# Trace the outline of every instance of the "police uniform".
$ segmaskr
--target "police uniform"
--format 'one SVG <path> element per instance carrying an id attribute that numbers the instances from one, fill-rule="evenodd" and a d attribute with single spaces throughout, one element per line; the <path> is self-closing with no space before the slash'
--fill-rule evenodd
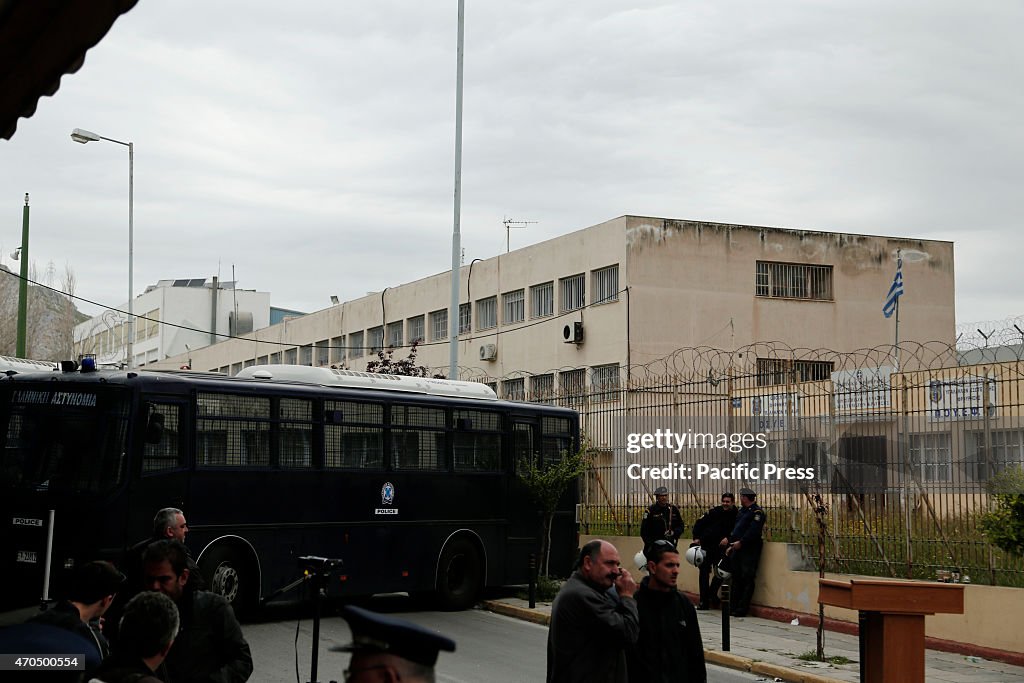
<path id="1" fill-rule="evenodd" d="M 348 621 L 354 640 L 349 644 L 331 650 L 352 652 L 352 658 L 347 675 L 358 675 L 360 670 L 359 659 L 365 655 L 385 654 L 394 656 L 432 670 L 436 664 L 440 651 L 454 652 L 456 643 L 447 637 L 408 621 L 391 616 L 378 614 L 355 606 L 344 606 L 342 616 Z M 410 679 L 403 676 L 402 680 L 415 683 L 416 678 Z"/>
<path id="2" fill-rule="evenodd" d="M 717 575 L 712 578 L 712 570 L 721 558 L 724 550 L 720 545 L 721 540 L 729 536 L 736 523 L 737 509 L 733 504 L 727 511 L 721 504 L 710 509 L 693 524 L 693 538 L 698 539 L 701 547 L 705 552 L 704 560 L 699 567 L 699 587 L 700 603 L 697 609 L 708 609 L 717 598 L 722 581 Z M 723 497 L 733 498 L 732 493 L 725 493 Z"/>
<path id="3" fill-rule="evenodd" d="M 670 503 L 662 506 L 656 502 L 647 508 L 641 526 L 641 535 L 645 548 L 649 546 L 655 541 L 664 539 L 676 544 L 683 532 L 684 528 L 680 512 L 678 507 Z M 654 495 L 669 495 L 666 487 L 659 487 L 655 490 Z"/>
<path id="4" fill-rule="evenodd" d="M 733 574 L 731 614 L 735 616 L 743 616 L 747 614 L 754 591 L 756 575 L 763 545 L 762 531 L 766 521 L 766 513 L 755 501 L 748 506 L 740 508 L 735 525 L 729 536 L 730 543 L 740 541 L 740 547 L 733 550 L 730 556 Z M 751 489 L 742 489 L 739 495 L 751 497 L 755 495 Z"/>

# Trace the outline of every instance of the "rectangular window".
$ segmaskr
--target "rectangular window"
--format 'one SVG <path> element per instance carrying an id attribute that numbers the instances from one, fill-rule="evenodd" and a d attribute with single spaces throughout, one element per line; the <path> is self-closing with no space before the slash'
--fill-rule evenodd
<path id="1" fill-rule="evenodd" d="M 553 315 L 554 309 L 554 301 L 553 282 L 548 282 L 531 286 L 530 293 L 531 318 L 536 318 L 549 316 Z"/>
<path id="2" fill-rule="evenodd" d="M 294 468 L 309 468 L 312 464 L 313 432 L 312 401 L 303 399 L 281 398 L 279 402 L 278 453 L 278 463 L 281 467 Z"/>
<path id="3" fill-rule="evenodd" d="M 541 442 L 542 462 L 545 466 L 561 461 L 571 448 L 570 424 L 568 419 L 544 417 L 542 421 L 542 430 L 543 434 Z"/>
<path id="4" fill-rule="evenodd" d="M 950 481 L 952 465 L 951 452 L 951 435 L 947 433 L 930 433 L 926 434 L 911 434 L 910 439 L 910 462 L 923 481 Z"/>
<path id="5" fill-rule="evenodd" d="M 431 334 L 431 341 L 438 341 L 448 339 L 448 309 L 440 309 L 429 314 Z"/>
<path id="6" fill-rule="evenodd" d="M 620 387 L 620 373 L 618 364 L 605 364 L 607 365 L 595 366 L 592 370 L 592 385 L 593 397 L 595 401 L 615 401 L 618 397 L 618 391 Z"/>
<path id="7" fill-rule="evenodd" d="M 375 354 L 384 348 L 384 328 L 379 326 L 366 330 L 367 338 L 367 346 L 371 354 Z"/>
<path id="8" fill-rule="evenodd" d="M 525 292 L 522 288 L 514 291 L 503 294 L 503 308 L 504 324 L 510 324 L 523 322 L 525 318 Z"/>
<path id="9" fill-rule="evenodd" d="M 160 308 L 149 311 L 146 315 L 147 320 L 145 321 L 146 327 L 146 338 L 148 339 L 156 337 L 159 331 Z"/>
<path id="10" fill-rule="evenodd" d="M 453 411 L 455 432 L 453 437 L 455 466 L 456 471 L 497 472 L 501 470 L 501 451 L 500 414 L 474 410 L 457 410 Z"/>
<path id="11" fill-rule="evenodd" d="M 407 319 L 407 330 L 409 342 L 411 344 L 425 342 L 424 325 L 424 316 L 421 315 Z"/>
<path id="12" fill-rule="evenodd" d="M 989 448 L 987 453 L 985 447 L 985 433 L 981 431 L 969 433 L 967 442 L 968 450 L 968 466 L 975 481 L 987 481 L 995 474 L 1009 467 L 1024 467 L 1024 430 L 994 430 L 989 432 Z"/>
<path id="13" fill-rule="evenodd" d="M 832 265 L 813 265 L 757 261 L 756 265 L 755 296 L 774 298 L 788 298 L 831 301 L 833 298 L 832 289 L 833 269 Z"/>
<path id="14" fill-rule="evenodd" d="M 257 365 L 267 365 L 269 362 L 269 356 L 265 355 L 258 358 L 257 359 Z"/>
<path id="15" fill-rule="evenodd" d="M 263 397 L 199 392 L 196 398 L 197 420 L 197 464 L 202 467 L 268 467 L 270 462 L 270 399 Z"/>
<path id="16" fill-rule="evenodd" d="M 834 366 L 833 361 L 813 361 L 765 358 L 758 358 L 756 362 L 757 373 L 756 382 L 758 386 L 782 385 L 790 383 L 829 380 Z"/>
<path id="17" fill-rule="evenodd" d="M 275 352 L 270 355 L 269 360 L 269 364 L 281 364 L 282 360 L 282 352 Z"/>
<path id="18" fill-rule="evenodd" d="M 284 355 L 284 364 L 293 365 L 297 364 L 297 348 L 293 348 L 285 350 Z"/>
<path id="19" fill-rule="evenodd" d="M 559 373 L 559 387 L 561 396 L 565 399 L 567 405 L 577 405 L 582 404 L 585 392 L 586 373 L 584 369 L 576 369 L 578 370 L 563 371 Z"/>
<path id="20" fill-rule="evenodd" d="M 338 363 L 342 362 L 346 359 L 345 336 L 338 336 L 340 337 L 335 337 L 330 340 L 330 363 Z"/>
<path id="21" fill-rule="evenodd" d="M 176 469 L 185 466 L 184 456 L 186 452 L 182 439 L 181 425 L 182 421 L 183 406 L 175 404 L 169 404 L 151 403 L 152 409 L 151 415 L 160 415 L 162 419 L 162 427 L 160 431 L 160 441 L 156 443 L 146 443 L 143 452 L 142 469 L 143 473 Z"/>
<path id="22" fill-rule="evenodd" d="M 617 301 L 619 289 L 618 282 L 618 264 L 608 267 L 592 271 L 592 304 L 599 304 Z"/>
<path id="23" fill-rule="evenodd" d="M 330 361 L 330 343 L 327 339 L 316 342 L 315 347 L 315 364 L 318 366 L 327 366 Z"/>
<path id="24" fill-rule="evenodd" d="M 502 392 L 503 396 L 506 400 L 525 401 L 525 383 L 523 378 L 516 378 L 518 379 L 504 380 L 502 383 Z"/>
<path id="25" fill-rule="evenodd" d="M 403 321 L 398 321 L 387 324 L 387 344 L 389 348 L 394 348 L 396 349 L 404 346 L 404 336 L 403 338 L 404 325 Z"/>
<path id="26" fill-rule="evenodd" d="M 459 335 L 471 332 L 471 307 L 469 303 L 459 305 Z"/>
<path id="27" fill-rule="evenodd" d="M 544 374 L 542 375 L 536 375 L 530 378 L 530 395 L 529 400 L 533 402 L 550 404 L 553 403 L 554 393 L 554 378 L 553 374 Z"/>
<path id="28" fill-rule="evenodd" d="M 348 358 L 359 358 L 363 357 L 365 353 L 364 342 L 364 331 L 358 331 L 349 334 L 348 337 L 349 341 L 348 348 L 349 351 Z"/>
<path id="29" fill-rule="evenodd" d="M 313 364 L 313 349 L 312 345 L 305 345 L 299 348 L 299 365 L 310 366 Z"/>
<path id="30" fill-rule="evenodd" d="M 497 326 L 497 297 L 494 296 L 483 299 L 477 300 L 476 305 L 477 329 L 480 330 L 490 329 Z"/>
<path id="31" fill-rule="evenodd" d="M 379 470 L 383 469 L 383 434 L 383 406 L 379 404 L 326 400 L 324 412 L 325 467 L 332 469 L 346 468 Z"/>
<path id="32" fill-rule="evenodd" d="M 586 302 L 585 293 L 585 274 L 582 273 L 575 275 L 559 279 L 560 297 L 560 312 L 562 313 L 583 308 Z"/>
<path id="33" fill-rule="evenodd" d="M 446 418 L 444 409 L 415 406 L 394 405 L 391 410 L 391 465 L 393 469 L 404 470 L 440 470 L 446 468 L 444 453 Z"/>

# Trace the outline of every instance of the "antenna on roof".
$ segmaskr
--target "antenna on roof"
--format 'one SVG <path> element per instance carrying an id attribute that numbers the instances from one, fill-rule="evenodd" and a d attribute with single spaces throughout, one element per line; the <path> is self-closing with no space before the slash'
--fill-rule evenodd
<path id="1" fill-rule="evenodd" d="M 539 223 L 537 221 L 515 220 L 507 218 L 504 218 L 503 223 L 506 229 L 506 253 L 510 252 L 510 231 L 512 228 L 525 229 L 527 225 Z"/>

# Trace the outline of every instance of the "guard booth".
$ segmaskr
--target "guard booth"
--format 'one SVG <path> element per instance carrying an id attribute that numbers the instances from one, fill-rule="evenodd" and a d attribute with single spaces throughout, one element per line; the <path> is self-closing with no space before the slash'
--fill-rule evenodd
<path id="1" fill-rule="evenodd" d="M 963 585 L 939 583 L 858 579 L 847 582 L 819 578 L 819 603 L 860 611 L 859 631 L 862 683 L 925 683 L 925 616 L 940 613 L 962 614 L 964 610 Z"/>

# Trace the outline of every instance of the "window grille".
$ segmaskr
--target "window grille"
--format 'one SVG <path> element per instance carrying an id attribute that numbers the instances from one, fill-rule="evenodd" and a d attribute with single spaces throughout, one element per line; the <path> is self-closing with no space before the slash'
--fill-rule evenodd
<path id="1" fill-rule="evenodd" d="M 536 285 L 530 287 L 531 309 L 531 318 L 536 318 L 549 316 L 553 315 L 554 309 L 554 299 L 553 282 L 548 282 Z"/>
<path id="2" fill-rule="evenodd" d="M 398 321 L 387 324 L 387 343 L 388 347 L 397 349 L 404 345 L 403 331 L 404 321 Z"/>
<path id="3" fill-rule="evenodd" d="M 833 361 L 814 361 L 764 358 L 758 358 L 756 364 L 757 371 L 756 382 L 758 386 L 782 385 L 790 383 L 829 380 L 834 367 Z"/>
<path id="4" fill-rule="evenodd" d="M 504 323 L 509 324 L 523 322 L 525 318 L 525 293 L 523 289 L 513 291 L 503 294 Z"/>
<path id="5" fill-rule="evenodd" d="M 586 301 L 585 294 L 585 275 L 582 273 L 575 275 L 559 279 L 560 289 L 560 312 L 564 313 L 569 311 L 576 310 L 584 307 Z"/>
<path id="6" fill-rule="evenodd" d="M 497 326 L 497 297 L 494 296 L 478 300 L 476 303 L 477 329 L 480 330 L 490 329 Z"/>
<path id="7" fill-rule="evenodd" d="M 502 382 L 502 388 L 503 398 L 508 400 L 521 401 L 525 401 L 525 383 L 523 378 L 507 380 Z"/>
<path id="8" fill-rule="evenodd" d="M 618 264 L 608 267 L 592 271 L 592 304 L 610 303 L 618 300 L 618 294 L 619 290 L 618 281 Z"/>
<path id="9" fill-rule="evenodd" d="M 553 403 L 554 393 L 554 378 L 553 374 L 546 374 L 542 375 L 536 375 L 530 378 L 530 401 L 549 404 Z"/>
<path id="10" fill-rule="evenodd" d="M 832 287 L 833 269 L 832 265 L 811 265 L 758 261 L 756 265 L 755 292 L 756 296 L 774 298 L 788 298 L 829 301 L 833 299 Z"/>
<path id="11" fill-rule="evenodd" d="M 471 307 L 469 303 L 461 304 L 459 308 L 459 335 L 471 332 L 471 321 L 472 323 Z"/>
<path id="12" fill-rule="evenodd" d="M 448 339 L 448 309 L 441 309 L 430 313 L 431 341 L 436 341 Z"/>
<path id="13" fill-rule="evenodd" d="M 420 315 L 407 319 L 407 329 L 409 341 L 409 344 L 425 342 L 424 320 L 424 316 Z"/>

